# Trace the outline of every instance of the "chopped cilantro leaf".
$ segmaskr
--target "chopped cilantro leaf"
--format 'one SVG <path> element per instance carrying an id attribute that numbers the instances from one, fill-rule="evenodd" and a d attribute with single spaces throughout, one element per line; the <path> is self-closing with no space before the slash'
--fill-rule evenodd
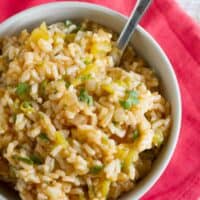
<path id="1" fill-rule="evenodd" d="M 139 102 L 138 95 L 136 91 L 128 91 L 127 94 L 127 96 L 126 100 L 122 101 L 120 101 L 120 105 L 125 109 L 130 109 L 133 105 L 137 105 Z"/>
<path id="2" fill-rule="evenodd" d="M 17 160 L 18 160 L 30 165 L 33 165 L 34 163 L 30 158 L 26 157 L 18 156 L 13 157 Z"/>
<path id="3" fill-rule="evenodd" d="M 40 133 L 38 137 L 42 140 L 47 141 L 49 141 L 49 139 L 46 134 L 47 133 Z"/>
<path id="4" fill-rule="evenodd" d="M 79 100 L 84 102 L 88 104 L 89 106 L 93 105 L 93 100 L 92 96 L 90 96 L 86 90 L 82 89 L 81 88 L 79 96 Z"/>
<path id="5" fill-rule="evenodd" d="M 94 166 L 90 169 L 90 172 L 93 174 L 98 174 L 103 168 L 103 166 L 101 165 L 96 165 Z"/>
<path id="6" fill-rule="evenodd" d="M 42 96 L 44 96 L 46 92 L 46 89 L 48 82 L 47 80 L 43 80 L 40 85 L 39 87 L 39 91 Z"/>
<path id="7" fill-rule="evenodd" d="M 82 82 L 83 81 L 90 80 L 92 78 L 91 74 L 88 74 L 81 77 Z"/>
<path id="8" fill-rule="evenodd" d="M 35 155 L 31 155 L 30 157 L 30 161 L 31 159 L 33 163 L 38 165 L 42 164 L 42 162 L 41 158 Z"/>
<path id="9" fill-rule="evenodd" d="M 135 130 L 133 133 L 133 140 L 137 139 L 139 137 L 139 133 L 138 130 Z"/>
<path id="10" fill-rule="evenodd" d="M 24 97 L 29 93 L 30 87 L 27 83 L 19 83 L 17 86 L 16 90 L 16 94 L 20 97 Z"/>
<path id="11" fill-rule="evenodd" d="M 71 84 L 67 81 L 65 81 L 65 85 L 66 89 L 68 89 L 70 85 Z"/>

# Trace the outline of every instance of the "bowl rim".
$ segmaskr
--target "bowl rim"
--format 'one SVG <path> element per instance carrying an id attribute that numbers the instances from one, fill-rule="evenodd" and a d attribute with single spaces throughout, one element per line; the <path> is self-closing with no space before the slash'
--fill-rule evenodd
<path id="1" fill-rule="evenodd" d="M 166 151 L 165 156 L 159 164 L 159 170 L 155 173 L 151 174 L 147 181 L 134 192 L 134 197 L 130 197 L 133 199 L 138 199 L 140 198 L 153 187 L 158 180 L 166 169 L 175 151 L 180 134 L 181 125 L 182 117 L 182 103 L 180 89 L 176 75 L 174 70 L 167 56 L 156 40 L 146 31 L 139 24 L 136 29 L 142 36 L 147 38 L 150 42 L 153 48 L 157 49 L 160 53 L 161 59 L 165 62 L 168 67 L 168 74 L 172 77 L 175 88 L 175 96 L 177 104 L 177 108 L 176 119 L 172 122 L 176 124 L 173 136 L 173 140 L 168 141 L 168 149 L 164 150 Z M 91 9 L 100 11 L 100 12 L 108 14 L 108 13 L 113 15 L 124 20 L 128 20 L 128 17 L 116 11 L 104 6 L 93 3 L 82 2 L 76 1 L 61 1 L 57 2 L 51 2 L 38 5 L 32 7 L 24 10 L 12 16 L 0 23 L 0 33 L 3 29 L 5 30 L 13 23 L 19 18 L 24 18 L 28 15 L 33 15 L 36 11 L 41 10 L 47 10 L 51 8 L 55 8 L 55 7 L 59 8 L 63 6 L 70 8 L 70 7 L 83 8 Z M 129 197 L 124 199 L 130 199 Z"/>

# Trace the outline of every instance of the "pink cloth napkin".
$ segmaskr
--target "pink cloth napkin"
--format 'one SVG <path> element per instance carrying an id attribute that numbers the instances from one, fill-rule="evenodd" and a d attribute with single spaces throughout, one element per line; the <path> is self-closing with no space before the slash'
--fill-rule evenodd
<path id="1" fill-rule="evenodd" d="M 143 200 L 200 200 L 200 118 L 200 38 L 200 27 L 196 24 L 182 11 L 174 0 L 154 0 L 153 4 L 146 14 L 141 24 L 157 41 L 165 51 L 171 61 L 177 76 L 181 89 L 183 105 L 183 112 L 182 127 L 178 144 L 174 155 L 166 170 L 160 179 L 148 193 L 144 195 Z M 0 21 L 4 20 L 8 17 L 24 9 L 40 4 L 54 1 L 56 0 L 0 0 Z M 126 15 L 129 15 L 135 3 L 135 0 L 86 0 L 89 2 L 104 5 L 120 12 Z"/>

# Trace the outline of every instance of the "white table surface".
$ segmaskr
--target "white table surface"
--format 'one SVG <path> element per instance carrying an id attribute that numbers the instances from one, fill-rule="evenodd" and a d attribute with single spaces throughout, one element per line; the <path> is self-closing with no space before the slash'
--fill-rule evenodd
<path id="1" fill-rule="evenodd" d="M 198 22 L 200 25 L 200 0 L 176 0 L 185 11 L 191 16 L 193 17 L 191 18 L 194 18 L 196 22 Z"/>

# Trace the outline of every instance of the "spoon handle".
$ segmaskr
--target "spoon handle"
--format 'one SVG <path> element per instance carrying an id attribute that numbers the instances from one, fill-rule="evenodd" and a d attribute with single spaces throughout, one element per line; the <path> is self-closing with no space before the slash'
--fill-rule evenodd
<path id="1" fill-rule="evenodd" d="M 142 17 L 149 6 L 151 4 L 152 0 L 138 0 L 135 7 L 130 16 L 128 21 L 122 31 L 118 39 L 117 44 L 118 49 L 119 49 L 123 52 L 127 45 L 133 33 L 134 32 L 137 25 Z"/>

